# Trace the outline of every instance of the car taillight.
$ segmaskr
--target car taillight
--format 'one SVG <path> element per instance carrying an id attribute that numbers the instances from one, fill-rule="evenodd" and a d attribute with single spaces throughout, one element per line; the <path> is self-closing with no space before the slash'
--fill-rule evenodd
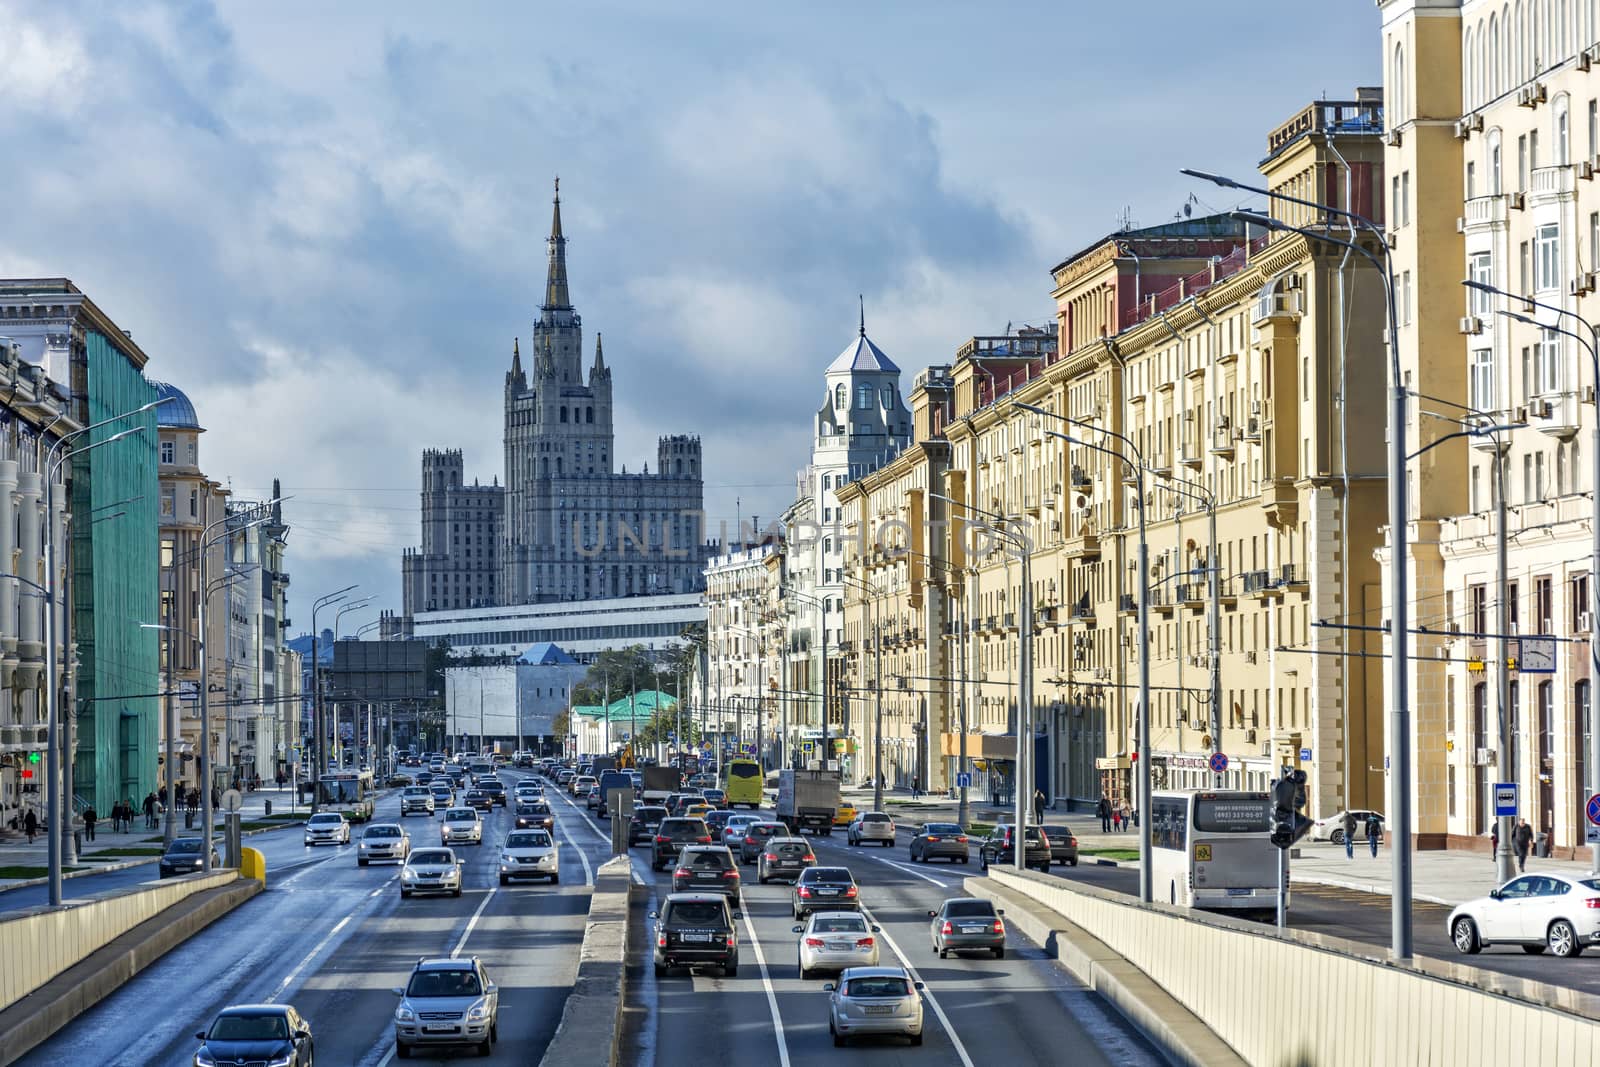
<path id="1" fill-rule="evenodd" d="M 680 868 L 674 871 L 674 878 L 686 879 L 691 876 L 691 872 L 686 868 Z"/>
<path id="2" fill-rule="evenodd" d="M 804 898 L 808 898 L 812 895 L 811 888 L 803 886 L 798 889 L 798 895 Z"/>
<path id="3" fill-rule="evenodd" d="M 945 920 L 942 925 L 941 930 L 941 934 L 950 934 L 954 933 L 952 924 L 949 920 Z"/>
<path id="4" fill-rule="evenodd" d="M 710 836 L 704 836 L 697 838 L 698 843 L 707 844 L 711 843 L 712 839 Z"/>
<path id="5" fill-rule="evenodd" d="M 670 839 L 666 836 L 662 835 L 658 835 L 654 838 L 656 843 L 668 843 Z"/>
<path id="6" fill-rule="evenodd" d="M 730 869 L 723 871 L 721 877 L 725 879 L 737 879 L 740 877 L 739 872 L 735 869 Z"/>
<path id="7" fill-rule="evenodd" d="M 804 858 L 804 862 L 816 862 L 816 858 L 814 854 L 808 853 Z"/>
<path id="8" fill-rule="evenodd" d="M 776 854 L 768 852 L 764 854 L 764 859 L 770 862 L 776 862 L 779 858 Z"/>
<path id="9" fill-rule="evenodd" d="M 939 836 L 928 836 L 926 840 L 931 843 L 941 840 Z"/>
<path id="10" fill-rule="evenodd" d="M 1585 904 L 1586 908 L 1593 909 L 1600 909 L 1600 897 L 1590 897 L 1586 899 Z"/>
<path id="11" fill-rule="evenodd" d="M 968 837 L 963 835 L 964 836 L 958 836 L 955 840 L 959 843 L 968 843 Z"/>
<path id="12" fill-rule="evenodd" d="M 814 937 L 807 937 L 805 940 L 805 944 L 809 947 L 819 948 L 823 947 L 824 943 L 823 939 Z"/>
<path id="13" fill-rule="evenodd" d="M 874 939 L 871 937 L 866 937 L 857 940 L 855 944 L 857 948 L 871 948 L 874 944 Z"/>
<path id="14" fill-rule="evenodd" d="M 662 932 L 658 934 L 657 943 L 658 947 L 665 947 L 667 943 L 666 933 Z"/>
<path id="15" fill-rule="evenodd" d="M 731 948 L 735 945 L 736 941 L 735 935 L 729 933 L 725 940 L 726 945 Z"/>
<path id="16" fill-rule="evenodd" d="M 753 836 L 746 836 L 744 839 L 744 843 L 749 844 L 756 844 L 758 843 L 757 839 Z"/>
<path id="17" fill-rule="evenodd" d="M 844 896 L 848 897 L 855 897 L 857 894 L 857 887 L 851 886 L 845 890 Z"/>
<path id="18" fill-rule="evenodd" d="M 1004 934 L 1004 926 L 1002 920 L 996 919 L 993 924 L 993 932 L 999 934 Z"/>

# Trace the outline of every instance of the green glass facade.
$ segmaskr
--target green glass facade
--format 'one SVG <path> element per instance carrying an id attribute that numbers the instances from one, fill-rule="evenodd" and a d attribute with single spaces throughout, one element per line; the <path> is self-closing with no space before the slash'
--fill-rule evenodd
<path id="1" fill-rule="evenodd" d="M 159 725 L 159 633 L 139 626 L 159 619 L 159 540 L 156 412 L 152 410 L 85 435 L 90 440 L 102 440 L 122 430 L 142 426 L 146 432 L 86 452 L 83 438 L 72 460 L 72 537 L 71 598 L 78 662 L 75 693 L 78 711 L 73 791 L 103 814 L 118 800 L 140 801 L 157 786 Z M 154 401 L 157 392 L 112 340 L 92 329 L 86 332 L 86 423 L 98 422 Z"/>

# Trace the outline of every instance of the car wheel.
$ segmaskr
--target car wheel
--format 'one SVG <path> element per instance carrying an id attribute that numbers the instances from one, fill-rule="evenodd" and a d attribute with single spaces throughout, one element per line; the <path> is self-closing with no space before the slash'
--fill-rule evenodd
<path id="1" fill-rule="evenodd" d="M 965 856 L 960 857 L 960 863 L 964 865 L 970 864 L 969 863 L 970 856 L 963 855 Z"/>
<path id="2" fill-rule="evenodd" d="M 1524 952 L 1531 955 L 1538 955 L 1544 953 L 1546 946 L 1542 943 L 1538 944 L 1523 944 L 1521 947 Z"/>
<path id="3" fill-rule="evenodd" d="M 499 884 L 503 887 L 509 885 L 509 880 L 507 876 L 503 874 L 499 876 Z"/>
<path id="4" fill-rule="evenodd" d="M 400 891 L 402 899 L 409 899 L 411 895 L 411 891 L 407 889 L 402 889 Z"/>
<path id="5" fill-rule="evenodd" d="M 1072 867 L 1076 867 L 1078 864 L 1078 860 L 1076 856 L 1074 856 L 1067 861 L 1067 864 Z"/>
<path id="6" fill-rule="evenodd" d="M 767 876 L 758 873 L 758 883 L 761 885 L 767 885 L 769 880 Z"/>
<path id="7" fill-rule="evenodd" d="M 1553 955 L 1562 958 L 1575 958 L 1581 954 L 1582 947 L 1578 940 L 1575 930 L 1571 923 L 1563 919 L 1557 919 L 1549 928 L 1545 942 Z"/>
<path id="8" fill-rule="evenodd" d="M 834 1027 L 831 1018 L 829 1027 L 835 1047 L 845 1047 L 847 1039 L 844 1036 L 840 1035 Z"/>
<path id="9" fill-rule="evenodd" d="M 909 1036 L 911 1046 L 921 1046 L 923 1043 L 923 1036 L 920 1031 Z"/>
<path id="10" fill-rule="evenodd" d="M 659 979 L 667 975 L 668 969 L 665 965 L 658 962 L 655 963 L 653 968 L 655 977 Z"/>
<path id="11" fill-rule="evenodd" d="M 453 891 L 453 897 L 459 898 L 462 894 L 462 890 L 458 885 Z"/>
<path id="12" fill-rule="evenodd" d="M 397 1057 L 403 1059 L 410 1058 L 412 1051 L 410 1046 L 403 1043 L 396 1042 L 396 1053 Z"/>
<path id="13" fill-rule="evenodd" d="M 736 959 L 724 965 L 722 975 L 727 978 L 737 977 L 739 965 Z"/>
<path id="14" fill-rule="evenodd" d="M 1482 945 L 1475 924 L 1471 918 L 1466 916 L 1460 916 L 1452 925 L 1451 935 L 1453 944 L 1460 954 L 1476 954 L 1481 951 Z"/>
<path id="15" fill-rule="evenodd" d="M 988 869 L 988 858 L 986 853 L 980 853 L 980 866 L 981 870 L 986 872 Z"/>
<path id="16" fill-rule="evenodd" d="M 1002 946 L 994 948 L 993 952 L 995 959 L 1004 959 L 1006 951 L 1005 946 Z"/>
<path id="17" fill-rule="evenodd" d="M 1344 839 L 1344 834 L 1342 829 L 1336 829 L 1330 834 L 1329 841 L 1335 845 L 1339 845 L 1343 843 Z"/>
<path id="18" fill-rule="evenodd" d="M 492 1053 L 492 1042 L 487 1038 L 476 1046 L 476 1054 L 480 1057 L 489 1057 Z"/>
<path id="19" fill-rule="evenodd" d="M 881 842 L 882 847 L 892 847 L 895 842 L 891 839 L 886 839 Z"/>
<path id="20" fill-rule="evenodd" d="M 550 880 L 552 884 L 558 884 L 560 880 L 559 873 L 554 873 L 550 876 Z"/>
<path id="21" fill-rule="evenodd" d="M 944 960 L 948 958 L 948 950 L 940 947 L 937 951 L 938 959 Z"/>
<path id="22" fill-rule="evenodd" d="M 358 867 L 367 867 L 369 862 L 366 858 L 358 858 Z"/>

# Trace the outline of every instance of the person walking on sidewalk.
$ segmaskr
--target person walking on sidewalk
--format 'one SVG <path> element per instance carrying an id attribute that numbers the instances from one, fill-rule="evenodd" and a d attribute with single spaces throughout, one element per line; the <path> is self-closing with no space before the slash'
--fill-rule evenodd
<path id="1" fill-rule="evenodd" d="M 1128 830 L 1131 824 L 1131 810 L 1128 804 L 1125 803 L 1121 805 L 1119 813 L 1119 829 L 1124 832 Z"/>
<path id="2" fill-rule="evenodd" d="M 1534 837 L 1533 832 L 1526 819 L 1521 818 L 1512 833 L 1512 845 L 1517 859 L 1519 872 L 1525 871 L 1525 863 L 1531 849 Z"/>
<path id="3" fill-rule="evenodd" d="M 1041 790 L 1036 789 L 1033 798 L 1033 806 L 1035 821 L 1037 823 L 1042 822 L 1046 799 Z"/>
<path id="4" fill-rule="evenodd" d="M 148 794 L 143 803 L 143 809 L 145 817 L 145 825 L 147 829 L 153 829 L 156 825 L 155 812 L 157 803 L 155 794 L 153 791 Z"/>
<path id="5" fill-rule="evenodd" d="M 96 810 L 91 806 L 84 811 L 83 817 L 85 825 L 86 838 L 90 841 L 95 841 L 95 831 L 96 823 L 98 818 Z"/>
<path id="6" fill-rule="evenodd" d="M 1381 821 L 1377 813 L 1369 813 L 1366 822 L 1365 831 L 1372 858 L 1377 858 L 1382 828 Z"/>
<path id="7" fill-rule="evenodd" d="M 23 827 L 28 839 L 28 843 L 32 845 L 34 838 L 38 832 L 38 818 L 36 812 L 30 807 L 25 814 L 23 821 Z"/>
<path id="8" fill-rule="evenodd" d="M 1357 821 L 1355 816 L 1351 811 L 1346 811 L 1341 820 L 1341 829 L 1347 856 L 1347 859 L 1353 859 L 1353 846 Z"/>
<path id="9" fill-rule="evenodd" d="M 1120 832 L 1121 828 L 1121 809 L 1120 805 L 1113 805 L 1110 812 L 1111 826 L 1113 832 Z"/>
<path id="10" fill-rule="evenodd" d="M 1110 831 L 1110 804 L 1107 796 L 1103 794 L 1097 805 L 1096 813 L 1100 820 L 1102 828 L 1102 833 L 1106 833 Z"/>

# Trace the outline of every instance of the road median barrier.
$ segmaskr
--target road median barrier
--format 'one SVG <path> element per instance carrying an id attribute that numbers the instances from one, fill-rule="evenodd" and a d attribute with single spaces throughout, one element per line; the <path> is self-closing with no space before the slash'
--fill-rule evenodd
<path id="1" fill-rule="evenodd" d="M 546 1067 L 613 1067 L 618 1063 L 625 1001 L 626 955 L 631 917 L 632 860 L 623 854 L 605 863 L 595 873 L 591 902 L 580 953 L 577 974 L 555 1034 L 540 1063 Z"/>

